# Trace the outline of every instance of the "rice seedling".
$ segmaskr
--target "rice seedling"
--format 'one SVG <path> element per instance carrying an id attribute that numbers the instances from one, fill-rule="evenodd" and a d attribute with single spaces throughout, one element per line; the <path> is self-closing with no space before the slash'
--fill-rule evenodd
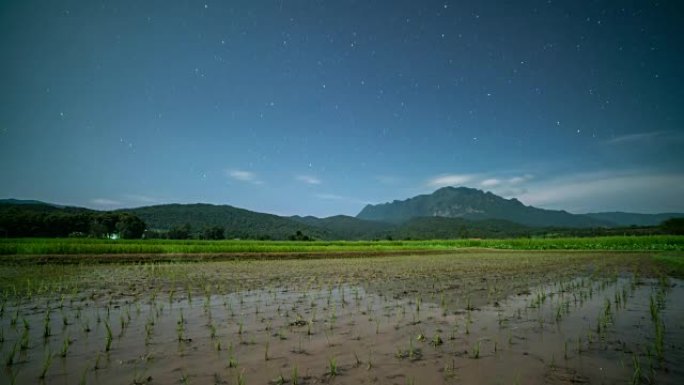
<path id="1" fill-rule="evenodd" d="M 30 341 L 29 332 L 27 329 L 24 329 L 20 341 L 20 351 L 24 351 L 28 350 Z"/>
<path id="2" fill-rule="evenodd" d="M 291 377 L 291 381 L 292 385 L 298 385 L 299 383 L 299 377 L 297 364 L 292 367 Z"/>
<path id="3" fill-rule="evenodd" d="M 338 375 L 338 368 L 336 359 L 333 357 L 328 359 L 328 367 L 327 374 L 333 377 Z"/>
<path id="4" fill-rule="evenodd" d="M 210 337 L 212 340 L 217 338 L 217 331 L 216 327 L 213 323 L 213 322 L 209 325 L 210 333 Z"/>
<path id="5" fill-rule="evenodd" d="M 355 350 L 353 353 L 355 361 L 354 366 L 357 367 L 361 365 L 362 363 L 358 356 L 358 355 Z"/>
<path id="6" fill-rule="evenodd" d="M 148 322 L 146 322 L 144 327 L 145 331 L 145 346 L 149 345 L 152 338 L 154 327 L 154 322 L 150 322 L 148 319 Z"/>
<path id="7" fill-rule="evenodd" d="M 17 353 L 19 350 L 19 344 L 15 343 L 11 349 L 6 353 L 4 361 L 6 367 L 11 367 L 14 365 L 15 361 L 15 357 Z"/>
<path id="8" fill-rule="evenodd" d="M 286 383 L 286 379 L 283 376 L 281 372 L 276 378 L 270 381 L 272 383 L 278 385 L 282 385 Z"/>
<path id="9" fill-rule="evenodd" d="M 473 347 L 473 351 L 472 356 L 474 359 L 479 359 L 480 357 L 480 341 L 478 340 Z"/>
<path id="10" fill-rule="evenodd" d="M 123 314 L 121 315 L 120 316 L 120 330 L 118 338 L 120 339 L 124 336 L 127 326 L 128 322 L 126 318 Z"/>
<path id="11" fill-rule="evenodd" d="M 664 324 L 661 320 L 655 323 L 655 335 L 654 346 L 657 358 L 662 362 L 665 358 L 664 349 Z"/>
<path id="12" fill-rule="evenodd" d="M 397 352 L 395 355 L 397 358 L 402 359 L 407 358 L 412 361 L 420 359 L 422 357 L 422 353 L 421 349 L 414 347 L 412 338 L 409 338 L 409 344 L 408 348 L 403 350 L 398 347 Z"/>
<path id="13" fill-rule="evenodd" d="M 470 294 L 466 299 L 466 305 L 465 310 L 470 311 L 474 310 L 474 308 L 472 304 L 471 298 Z"/>
<path id="14" fill-rule="evenodd" d="M 229 346 L 228 351 L 228 367 L 231 368 L 235 368 L 239 365 L 237 359 L 234 354 L 234 350 L 232 344 L 232 342 Z"/>
<path id="15" fill-rule="evenodd" d="M 654 296 L 652 295 L 648 298 L 650 299 L 649 304 L 649 308 L 652 321 L 655 323 L 658 321 L 659 313 L 656 300 Z"/>
<path id="16" fill-rule="evenodd" d="M 459 326 L 455 325 L 451 328 L 450 333 L 448 339 L 451 340 L 455 340 L 458 332 L 458 327 Z"/>
<path id="17" fill-rule="evenodd" d="M 16 369 L 8 369 L 7 371 L 9 376 L 10 382 L 11 385 L 15 385 L 16 383 L 19 371 L 19 370 L 15 368 Z"/>
<path id="18" fill-rule="evenodd" d="M 67 356 L 68 352 L 71 342 L 68 335 L 69 334 L 65 335 L 60 352 L 60 356 L 63 358 L 65 358 Z"/>
<path id="19" fill-rule="evenodd" d="M 184 335 L 185 329 L 185 322 L 183 319 L 182 312 L 182 308 L 181 311 L 181 315 L 176 327 L 177 339 L 178 342 L 180 343 L 184 341 L 185 341 L 185 333 Z"/>
<path id="20" fill-rule="evenodd" d="M 189 376 L 185 371 L 181 371 L 181 376 L 180 380 L 181 384 L 185 385 L 189 384 Z"/>
<path id="21" fill-rule="evenodd" d="M 577 338 L 577 353 L 579 356 L 582 352 L 582 338 L 583 337 L 579 336 Z"/>
<path id="22" fill-rule="evenodd" d="M 105 352 L 109 352 L 111 348 L 111 344 L 113 339 L 112 331 L 108 321 L 105 321 L 106 334 L 105 339 L 106 344 L 105 345 Z"/>
<path id="23" fill-rule="evenodd" d="M 435 334 L 432 339 L 431 342 L 431 344 L 435 347 L 436 347 L 443 344 L 444 343 L 442 339 L 439 334 Z"/>
<path id="24" fill-rule="evenodd" d="M 14 313 L 10 321 L 10 326 L 12 327 L 16 327 L 19 316 L 19 308 L 17 308 Z"/>
<path id="25" fill-rule="evenodd" d="M 632 357 L 633 358 L 633 362 L 634 370 L 632 375 L 631 384 L 633 385 L 637 385 L 641 384 L 642 380 L 642 375 L 641 370 L 640 361 L 635 352 Z"/>
<path id="26" fill-rule="evenodd" d="M 39 379 L 45 379 L 47 373 L 50 367 L 52 362 L 53 356 L 48 347 L 45 352 L 42 368 L 39 375 Z"/>
<path id="27" fill-rule="evenodd" d="M 237 376 L 236 380 L 238 385 L 245 385 L 246 381 L 245 379 L 244 370 L 237 375 Z"/>
<path id="28" fill-rule="evenodd" d="M 101 357 L 102 356 L 100 352 L 98 352 L 95 358 L 95 362 L 93 366 L 93 370 L 97 371 L 97 370 L 101 369 L 100 363 Z"/>

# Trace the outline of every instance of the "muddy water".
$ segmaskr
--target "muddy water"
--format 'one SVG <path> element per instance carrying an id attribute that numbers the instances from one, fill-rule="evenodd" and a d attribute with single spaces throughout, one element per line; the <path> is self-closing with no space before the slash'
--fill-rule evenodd
<path id="1" fill-rule="evenodd" d="M 1 317 L 3 374 L 1 383 L 92 384 L 153 383 L 225 384 L 313 383 L 362 384 L 519 384 L 574 383 L 613 384 L 638 383 L 683 384 L 684 340 L 684 281 L 672 279 L 661 281 L 631 277 L 602 278 L 578 277 L 547 286 L 534 287 L 487 306 L 464 297 L 457 306 L 444 299 L 455 293 L 429 294 L 414 290 L 402 290 L 403 295 L 341 283 L 333 286 L 276 286 L 229 293 L 163 292 L 156 295 L 130 295 L 107 300 L 88 290 L 65 297 L 5 300 Z"/>

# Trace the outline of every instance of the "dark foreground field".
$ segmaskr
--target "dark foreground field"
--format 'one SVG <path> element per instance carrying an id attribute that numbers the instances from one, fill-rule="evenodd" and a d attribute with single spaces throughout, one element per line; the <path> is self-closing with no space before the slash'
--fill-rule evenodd
<path id="1" fill-rule="evenodd" d="M 91 384 L 151 383 L 164 384 L 303 384 L 326 383 L 349 384 L 435 384 L 650 383 L 677 384 L 683 382 L 684 339 L 683 282 L 669 275 L 684 257 L 680 252 L 629 252 L 493 251 L 471 250 L 438 254 L 337 258 L 93 264 L 89 263 L 63 264 L 54 258 L 41 264 L 12 262 L 10 256 L 3 257 L 0 269 L 2 297 L 0 316 L 2 383 Z"/>

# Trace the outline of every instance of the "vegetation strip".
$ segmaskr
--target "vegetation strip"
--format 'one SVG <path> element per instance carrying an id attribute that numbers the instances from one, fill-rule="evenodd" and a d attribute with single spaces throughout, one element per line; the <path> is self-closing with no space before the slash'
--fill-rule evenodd
<path id="1" fill-rule="evenodd" d="M 482 239 L 467 239 L 416 241 L 268 241 L 236 240 L 214 241 L 192 240 L 179 241 L 169 240 L 118 240 L 69 238 L 47 239 L 24 238 L 0 240 L 0 255 L 132 254 L 227 254 L 250 253 L 326 253 L 334 252 L 353 253 L 359 252 L 368 253 L 395 251 L 415 252 L 419 250 L 450 250 L 466 248 L 508 249 L 517 250 L 608 250 L 641 251 L 684 251 L 684 236 L 664 235 L 656 236 L 613 236 L 605 237 Z"/>
<path id="2" fill-rule="evenodd" d="M 418 255 L 453 254 L 454 250 L 402 250 L 372 251 L 368 252 L 360 251 L 303 252 L 262 252 L 240 253 L 184 253 L 130 254 L 58 254 L 8 255 L 0 256 L 0 264 L 19 264 L 23 263 L 40 264 L 49 264 L 53 263 L 66 264 L 91 263 L 146 263 L 169 262 L 201 262 L 224 261 L 274 260 L 319 259 L 342 258 L 365 258 L 372 257 Z M 457 252 L 481 252 L 487 249 L 462 249 Z"/>

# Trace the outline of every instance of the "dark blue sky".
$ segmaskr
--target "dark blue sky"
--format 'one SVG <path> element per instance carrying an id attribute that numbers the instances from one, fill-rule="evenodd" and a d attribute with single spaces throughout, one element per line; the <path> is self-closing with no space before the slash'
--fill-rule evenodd
<path id="1" fill-rule="evenodd" d="M 643 212 L 684 211 L 684 8 L 679 1 L 246 1 L 22 1 L 0 2 L 0 197 L 33 199 L 98 208 L 115 208 L 174 202 L 210 202 L 281 214 L 317 215 L 356 214 L 365 204 L 401 199 L 449 185 L 477 187 L 541 207 L 567 209 L 574 212 L 617 210 Z"/>

